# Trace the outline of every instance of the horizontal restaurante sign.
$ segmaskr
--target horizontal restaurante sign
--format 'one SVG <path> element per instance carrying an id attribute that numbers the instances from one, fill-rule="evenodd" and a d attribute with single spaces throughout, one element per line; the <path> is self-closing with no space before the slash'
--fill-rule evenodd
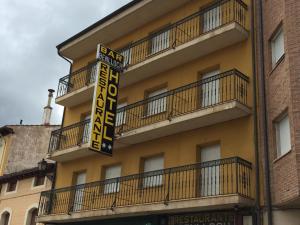
<path id="1" fill-rule="evenodd" d="M 97 52 L 97 59 L 100 61 L 97 65 L 97 76 L 93 102 L 91 122 L 91 126 L 90 149 L 95 151 L 109 155 L 112 155 L 113 144 L 114 138 L 114 129 L 116 117 L 117 102 L 118 92 L 118 86 L 124 58 L 123 56 L 112 50 L 103 46 L 104 45 L 98 45 Z"/>
<path id="2" fill-rule="evenodd" d="M 167 225 L 234 225 L 235 215 L 231 212 L 205 212 L 201 213 L 194 214 L 180 215 L 175 215 L 169 216 L 169 224 Z"/>

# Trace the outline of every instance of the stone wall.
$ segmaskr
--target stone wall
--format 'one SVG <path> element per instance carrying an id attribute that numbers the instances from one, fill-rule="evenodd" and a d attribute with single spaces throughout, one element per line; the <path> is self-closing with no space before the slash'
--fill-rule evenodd
<path id="1" fill-rule="evenodd" d="M 52 131 L 59 128 L 59 126 L 29 125 L 16 125 L 10 126 L 14 131 L 11 137 L 11 144 L 8 151 L 7 165 L 4 171 L 5 174 L 10 173 L 16 172 L 22 170 L 31 168 L 36 167 L 38 162 L 43 158 L 46 158 L 51 132 Z"/>

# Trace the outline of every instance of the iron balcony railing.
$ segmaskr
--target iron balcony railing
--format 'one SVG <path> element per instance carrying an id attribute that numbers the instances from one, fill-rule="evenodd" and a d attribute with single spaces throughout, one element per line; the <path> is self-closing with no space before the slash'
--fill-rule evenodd
<path id="1" fill-rule="evenodd" d="M 136 42 L 132 43 L 128 46 L 118 51 L 125 57 L 125 66 L 133 65 L 141 62 L 168 49 L 175 48 L 213 30 L 230 23 L 235 22 L 239 24 L 243 27 L 245 27 L 246 21 L 246 14 L 247 6 L 242 0 L 220 0 L 202 9 L 197 12 L 178 21 L 168 26 L 163 29 L 148 36 Z"/>
<path id="2" fill-rule="evenodd" d="M 42 192 L 39 205 L 39 216 L 65 214 L 69 214 L 73 212 L 79 212 L 104 209 L 112 209 L 115 207 L 139 205 L 153 203 L 163 203 L 167 204 L 175 200 L 179 200 L 200 199 L 204 197 L 223 196 L 235 194 L 248 198 L 252 197 L 251 185 L 252 175 L 252 167 L 251 163 L 237 157 L 204 162 L 188 165 L 143 173 L 121 177 L 94 182 L 65 188 Z"/>
<path id="3" fill-rule="evenodd" d="M 245 27 L 246 21 L 246 14 L 247 6 L 242 0 L 220 0 L 203 9 L 168 26 L 167 27 L 140 40 L 132 43 L 126 47 L 118 50 L 125 58 L 124 66 L 127 67 L 141 62 L 153 56 L 161 53 L 171 48 L 175 48 L 213 30 L 230 23 L 235 22 L 239 24 L 243 27 Z M 70 74 L 60 79 L 58 87 L 57 97 L 59 97 L 86 86 L 95 82 L 96 72 L 95 63 Z"/>
<path id="4" fill-rule="evenodd" d="M 78 70 L 74 72 L 59 79 L 59 82 L 57 92 L 57 97 L 60 97 L 72 92 L 81 88 L 89 85 L 95 82 L 96 78 L 96 74 L 97 70 L 96 66 L 98 61 L 94 61 L 96 62 L 89 64 L 89 65 Z"/>
<path id="5" fill-rule="evenodd" d="M 248 91 L 249 78 L 237 70 L 233 69 L 210 77 L 166 92 L 129 105 L 118 109 L 117 112 L 115 134 L 118 135 L 129 131 L 135 129 L 162 121 L 167 120 L 186 114 L 194 112 L 218 105 L 233 101 L 236 101 L 244 105 L 247 105 Z M 89 141 L 90 120 L 86 120 L 58 130 L 53 131 L 51 136 L 49 148 L 49 153 L 83 144 Z"/>

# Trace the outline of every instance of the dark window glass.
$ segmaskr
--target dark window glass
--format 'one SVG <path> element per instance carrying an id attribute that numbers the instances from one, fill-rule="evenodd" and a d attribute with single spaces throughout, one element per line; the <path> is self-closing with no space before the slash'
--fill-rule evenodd
<path id="1" fill-rule="evenodd" d="M 16 190 L 17 182 L 18 181 L 12 181 L 8 183 L 7 186 L 7 192 L 11 192 Z"/>
<path id="2" fill-rule="evenodd" d="M 34 186 L 39 186 L 44 184 L 45 180 L 45 176 L 36 176 L 34 180 Z"/>
<path id="3" fill-rule="evenodd" d="M 35 209 L 31 212 L 31 216 L 30 225 L 36 225 L 35 218 L 36 218 L 38 214 L 38 211 L 39 210 Z"/>

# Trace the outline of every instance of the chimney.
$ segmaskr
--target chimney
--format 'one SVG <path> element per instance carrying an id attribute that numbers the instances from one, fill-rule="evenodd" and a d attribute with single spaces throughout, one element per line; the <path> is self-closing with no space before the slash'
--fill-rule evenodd
<path id="1" fill-rule="evenodd" d="M 52 110 L 51 103 L 53 96 L 53 94 L 54 90 L 52 89 L 48 89 L 49 94 L 48 95 L 48 100 L 47 104 L 44 108 L 43 119 L 43 125 L 50 125 L 50 122 Z"/>

